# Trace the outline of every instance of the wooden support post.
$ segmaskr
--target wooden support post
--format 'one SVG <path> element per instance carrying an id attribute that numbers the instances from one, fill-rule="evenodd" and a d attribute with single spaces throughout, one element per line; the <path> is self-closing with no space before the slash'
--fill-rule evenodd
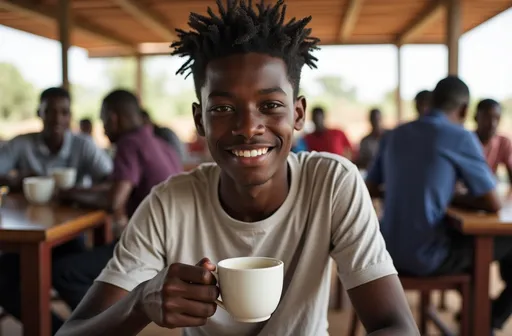
<path id="1" fill-rule="evenodd" d="M 72 26 L 71 19 L 71 0 L 59 0 L 58 26 L 59 36 L 61 47 L 61 58 L 62 80 L 62 87 L 69 90 L 69 63 L 68 54 L 71 43 L 70 38 Z"/>
<path id="2" fill-rule="evenodd" d="M 446 16 L 447 20 L 446 33 L 446 43 L 448 50 L 448 75 L 458 75 L 459 69 L 459 41 L 461 34 L 462 25 L 461 14 L 461 0 L 446 0 Z"/>
<path id="3" fill-rule="evenodd" d="M 136 79 L 136 94 L 138 98 L 141 105 L 142 105 L 143 97 L 143 75 L 144 71 L 143 66 L 143 58 L 140 54 L 136 54 L 136 74 L 135 72 Z"/>

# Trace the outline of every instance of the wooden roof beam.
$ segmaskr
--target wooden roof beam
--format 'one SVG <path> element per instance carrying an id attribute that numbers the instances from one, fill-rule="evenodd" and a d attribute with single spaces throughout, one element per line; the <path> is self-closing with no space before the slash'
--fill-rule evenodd
<path id="1" fill-rule="evenodd" d="M 412 23 L 405 28 L 402 32 L 398 34 L 397 39 L 397 45 L 402 45 L 410 42 L 422 34 L 427 27 L 434 22 L 440 19 L 444 13 L 444 1 L 440 0 L 432 0 L 426 8 L 414 19 Z"/>
<path id="2" fill-rule="evenodd" d="M 143 5 L 137 0 L 114 0 L 114 2 L 126 12 L 128 13 L 136 19 L 142 24 L 156 33 L 161 37 L 169 42 L 177 39 L 177 37 L 173 30 L 165 20 L 156 13 L 151 11 Z"/>
<path id="3" fill-rule="evenodd" d="M 357 22 L 361 9 L 362 9 L 364 0 L 349 0 L 345 10 L 341 24 L 339 36 L 339 41 L 343 42 L 347 41 L 351 36 Z"/>
<path id="4" fill-rule="evenodd" d="M 0 8 L 34 17 L 40 21 L 50 24 L 57 24 L 58 20 L 57 15 L 58 12 L 57 8 L 53 7 L 38 5 L 33 1 L 29 0 L 0 0 Z M 135 44 L 127 39 L 112 32 L 83 20 L 78 17 L 73 17 L 73 28 L 81 32 L 103 41 L 115 44 L 127 49 L 135 51 L 137 48 Z"/>

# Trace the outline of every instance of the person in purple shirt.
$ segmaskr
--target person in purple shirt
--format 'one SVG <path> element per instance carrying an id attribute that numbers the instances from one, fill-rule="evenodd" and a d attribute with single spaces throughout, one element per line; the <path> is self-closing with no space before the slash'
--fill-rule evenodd
<path id="1" fill-rule="evenodd" d="M 177 152 L 162 140 L 154 135 L 153 130 L 150 126 L 144 125 L 138 101 L 133 93 L 123 90 L 115 90 L 106 96 L 102 105 L 101 117 L 107 137 L 116 145 L 116 151 L 114 159 L 114 168 L 111 179 L 108 195 L 76 194 L 67 196 L 72 198 L 79 203 L 87 203 L 105 208 L 111 212 L 114 219 L 114 227 L 122 229 L 127 221 L 154 186 L 183 171 L 181 161 Z M 115 243 L 98 247 L 84 253 L 76 254 L 60 260 L 54 266 L 53 285 L 63 300 L 73 309 L 78 305 L 90 286 L 113 255 Z"/>

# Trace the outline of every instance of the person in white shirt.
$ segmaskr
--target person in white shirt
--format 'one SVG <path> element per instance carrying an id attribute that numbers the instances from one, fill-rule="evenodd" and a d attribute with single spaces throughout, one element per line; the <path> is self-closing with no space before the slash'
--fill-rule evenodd
<path id="1" fill-rule="evenodd" d="M 298 95 L 301 68 L 304 64 L 314 68 L 316 59 L 311 53 L 319 42 L 306 27 L 311 17 L 284 23 L 284 8 L 282 0 L 274 6 L 259 6 L 257 11 L 243 2 L 229 1 L 227 9 L 218 1 L 220 16 L 210 11 L 207 17 L 192 13 L 190 24 L 194 32 L 178 31 L 179 40 L 173 44 L 174 55 L 190 57 L 177 73 L 192 72 L 199 102 L 193 105 L 193 114 L 198 133 L 205 138 L 215 163 L 205 164 L 189 173 L 176 176 L 156 187 L 135 212 L 116 247 L 113 257 L 58 335 L 135 335 L 151 322 L 167 328 L 183 328 L 184 335 L 241 335 L 318 336 L 327 335 L 327 316 L 330 276 L 329 262 L 331 257 L 336 261 L 340 277 L 365 328 L 372 335 L 420 335 L 379 229 L 378 220 L 363 180 L 355 166 L 344 158 L 326 153 L 290 153 L 294 131 L 302 129 L 305 120 L 306 100 Z M 278 307 L 270 319 L 264 322 L 247 324 L 236 322 L 215 304 L 219 291 L 212 273 L 220 260 L 240 256 L 261 256 L 277 258 L 284 262 L 283 293 Z"/>

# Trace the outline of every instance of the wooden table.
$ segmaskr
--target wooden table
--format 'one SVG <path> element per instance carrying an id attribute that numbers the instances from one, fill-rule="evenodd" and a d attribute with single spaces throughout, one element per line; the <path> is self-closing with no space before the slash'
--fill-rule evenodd
<path id="1" fill-rule="evenodd" d="M 479 212 L 473 212 L 454 209 L 449 209 L 448 214 L 457 220 L 455 225 L 458 230 L 465 235 L 473 235 L 475 240 L 474 255 L 473 284 L 473 303 L 471 307 L 472 311 L 472 327 L 470 328 L 475 336 L 488 335 L 490 326 L 491 316 L 491 301 L 489 295 L 490 272 L 489 269 L 493 259 L 493 238 L 497 236 L 512 236 L 512 201 L 504 201 L 502 210 L 496 215 Z"/>
<path id="2" fill-rule="evenodd" d="M 25 336 L 51 336 L 50 304 L 51 276 L 51 249 L 76 237 L 85 231 L 94 229 L 95 243 L 102 244 L 112 240 L 112 231 L 105 211 L 82 210 L 58 205 L 36 206 L 29 205 L 21 195 L 13 194 L 6 196 L 0 210 L 0 251 L 20 253 L 22 322 Z"/>

